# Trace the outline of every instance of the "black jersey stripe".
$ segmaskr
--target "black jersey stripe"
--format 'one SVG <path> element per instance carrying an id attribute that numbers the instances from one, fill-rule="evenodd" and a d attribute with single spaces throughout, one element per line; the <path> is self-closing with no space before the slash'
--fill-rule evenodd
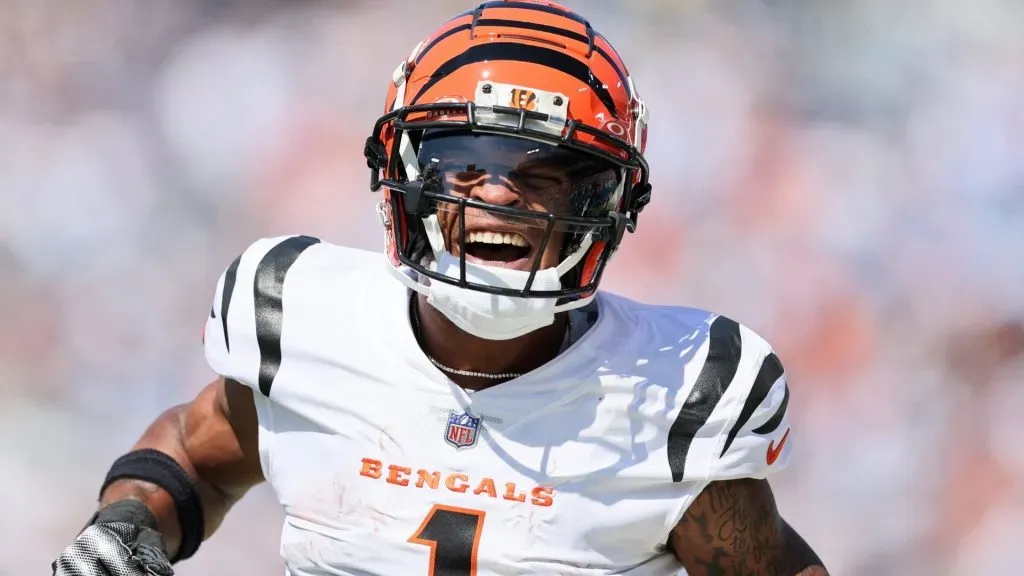
<path id="1" fill-rule="evenodd" d="M 288 271 L 303 252 L 310 247 L 320 242 L 319 239 L 307 236 L 293 236 L 281 242 L 268 251 L 258 265 L 255 273 L 254 290 L 254 306 L 256 326 L 256 337 L 260 355 L 258 382 L 260 391 L 268 397 L 282 360 L 281 341 L 283 322 L 283 286 Z"/>
<path id="2" fill-rule="evenodd" d="M 706 359 L 691 391 L 676 417 L 669 431 L 667 453 L 673 481 L 678 483 L 683 478 L 689 449 L 695 436 L 704 425 L 725 393 L 736 374 L 742 351 L 740 329 L 736 322 L 724 316 L 720 316 L 712 322 L 709 332 L 709 347 Z"/>
<path id="3" fill-rule="evenodd" d="M 769 434 L 777 430 L 783 419 L 787 410 L 790 394 L 788 384 L 785 389 L 783 400 L 778 408 L 771 418 L 770 418 L 761 426 L 753 430 L 754 433 L 761 435 Z"/>
<path id="4" fill-rule="evenodd" d="M 746 398 L 738 418 L 730 430 L 720 455 L 724 455 L 735 439 L 740 430 L 747 424 L 755 411 L 766 399 L 773 385 L 784 373 L 783 367 L 774 353 L 771 353 L 765 357 L 755 378 L 751 389 Z"/>
<path id="5" fill-rule="evenodd" d="M 471 64 L 488 61 L 513 61 L 539 64 L 565 73 L 588 85 L 613 116 L 618 116 L 614 100 L 606 86 L 592 72 L 588 64 L 567 54 L 541 46 L 511 42 L 490 42 L 492 43 L 474 45 L 440 65 L 409 102 L 410 105 L 416 104 L 426 91 L 443 79 L 463 67 Z"/>
<path id="6" fill-rule="evenodd" d="M 225 272 L 222 292 L 220 316 L 223 331 L 226 350 L 230 353 L 230 343 L 228 325 L 228 315 L 237 277 L 237 272 L 241 258 L 240 254 L 228 267 Z M 211 317 L 213 311 L 211 308 Z"/>

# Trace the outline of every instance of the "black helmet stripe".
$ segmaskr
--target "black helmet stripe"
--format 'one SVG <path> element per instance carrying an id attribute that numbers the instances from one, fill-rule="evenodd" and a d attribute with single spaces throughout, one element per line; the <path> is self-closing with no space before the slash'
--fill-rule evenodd
<path id="1" fill-rule="evenodd" d="M 614 100 L 605 85 L 595 77 L 587 64 L 568 55 L 548 48 L 528 44 L 504 42 L 494 42 L 473 46 L 442 64 L 437 68 L 429 79 L 408 103 L 415 105 L 425 92 L 435 84 L 464 66 L 485 61 L 514 61 L 540 64 L 560 71 L 575 78 L 589 86 L 614 117 L 618 115 Z"/>
<path id="2" fill-rule="evenodd" d="M 505 0 L 493 1 L 481 3 L 480 7 L 484 9 L 491 8 L 495 9 L 510 8 L 514 8 L 544 12 L 549 14 L 561 16 L 574 21 L 582 25 L 589 27 L 589 22 L 584 18 L 577 14 L 557 7 L 527 2 Z"/>
<path id="3" fill-rule="evenodd" d="M 562 28 L 533 22 L 504 19 L 485 18 L 477 21 L 477 27 L 496 26 L 530 30 L 548 33 L 579 41 L 586 44 L 589 40 L 586 35 Z M 466 23 L 452 28 L 439 35 L 419 51 L 414 61 L 417 65 L 428 52 L 443 40 L 459 32 L 470 30 L 472 24 Z M 594 50 L 607 61 L 615 71 L 625 89 L 629 91 L 629 82 L 625 71 L 607 51 L 599 45 L 594 45 Z"/>
<path id="4" fill-rule="evenodd" d="M 466 23 L 449 29 L 438 36 L 420 50 L 413 63 L 418 64 L 423 57 L 434 47 L 439 43 L 452 35 L 462 31 L 468 31 L 472 24 Z"/>

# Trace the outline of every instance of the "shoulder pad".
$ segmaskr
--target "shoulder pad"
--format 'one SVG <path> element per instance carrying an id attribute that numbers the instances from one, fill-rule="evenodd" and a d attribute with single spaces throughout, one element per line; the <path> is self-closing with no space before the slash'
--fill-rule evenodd
<path id="1" fill-rule="evenodd" d="M 673 482 L 696 480 L 706 481 L 745 478 L 763 478 L 786 465 L 789 455 L 789 422 L 787 410 L 789 395 L 784 368 L 766 341 L 751 330 L 724 316 L 718 316 L 712 321 L 704 344 L 705 356 L 695 380 L 681 391 L 684 399 L 670 429 L 667 448 Z"/>
<path id="2" fill-rule="evenodd" d="M 211 368 L 220 375 L 245 384 L 268 396 L 281 361 L 281 337 L 283 313 L 283 289 L 289 271 L 303 252 L 320 243 L 319 239 L 307 236 L 287 236 L 261 239 L 253 243 L 227 267 L 218 281 L 203 338 L 206 357 Z"/>

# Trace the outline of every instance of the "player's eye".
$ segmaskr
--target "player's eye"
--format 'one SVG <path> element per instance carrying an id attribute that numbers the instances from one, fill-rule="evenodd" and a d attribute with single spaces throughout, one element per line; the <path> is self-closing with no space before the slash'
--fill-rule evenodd
<path id="1" fill-rule="evenodd" d="M 478 180 L 487 176 L 487 170 L 474 164 L 470 164 L 463 169 L 454 173 L 455 178 L 463 182 L 474 181 Z"/>
<path id="2" fill-rule="evenodd" d="M 528 189 L 537 190 L 546 190 L 564 185 L 566 183 L 564 178 L 555 174 L 530 170 L 514 170 L 509 175 L 511 180 L 518 185 Z"/>

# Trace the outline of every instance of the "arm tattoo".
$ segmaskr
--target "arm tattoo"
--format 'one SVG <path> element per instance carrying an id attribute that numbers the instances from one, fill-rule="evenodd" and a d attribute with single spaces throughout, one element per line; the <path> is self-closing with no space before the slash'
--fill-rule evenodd
<path id="1" fill-rule="evenodd" d="M 711 483 L 692 504 L 672 534 L 669 544 L 692 576 L 829 576 L 821 562 L 802 538 L 779 516 L 770 487 L 765 480 L 744 479 Z"/>

